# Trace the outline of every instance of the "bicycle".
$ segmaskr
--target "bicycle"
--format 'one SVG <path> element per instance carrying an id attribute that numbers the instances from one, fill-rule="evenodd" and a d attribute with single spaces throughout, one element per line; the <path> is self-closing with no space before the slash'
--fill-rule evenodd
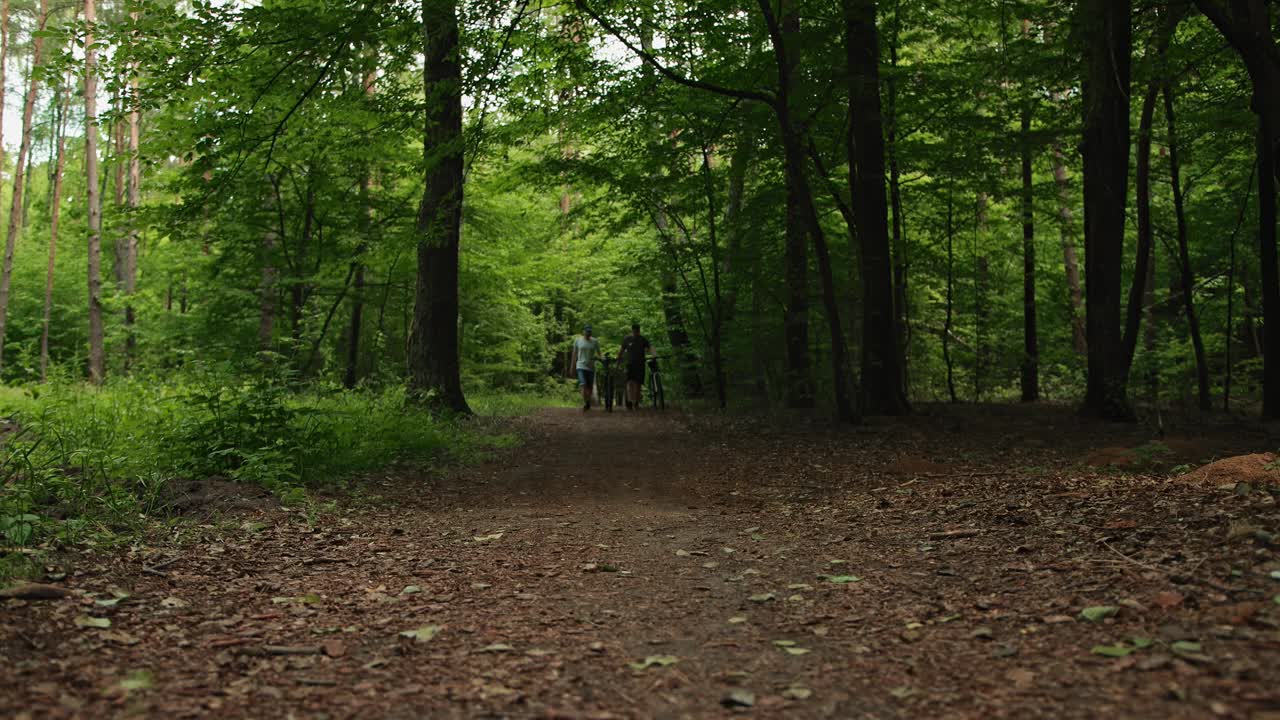
<path id="1" fill-rule="evenodd" d="M 654 408 L 661 410 L 665 410 L 665 396 L 658 361 L 662 356 L 649 356 L 647 361 L 649 370 L 648 386 L 650 399 Z"/>
<path id="2" fill-rule="evenodd" d="M 610 366 L 616 362 L 616 358 L 604 357 L 602 356 L 595 359 L 603 365 L 603 369 L 597 379 L 597 397 L 602 397 L 606 412 L 612 412 L 614 401 L 614 374 Z"/>

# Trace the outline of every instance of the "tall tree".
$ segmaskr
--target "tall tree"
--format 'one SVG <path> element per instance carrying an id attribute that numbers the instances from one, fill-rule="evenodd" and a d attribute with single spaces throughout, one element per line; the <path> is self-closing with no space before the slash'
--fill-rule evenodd
<path id="1" fill-rule="evenodd" d="M 141 202 L 140 135 L 140 107 L 138 65 L 136 61 L 131 61 L 127 69 L 129 90 L 126 100 L 128 106 L 127 119 L 128 128 L 127 171 L 127 183 L 128 230 L 122 255 L 125 263 L 122 286 L 125 302 L 124 320 L 126 329 L 125 366 L 127 370 L 136 354 L 136 313 L 134 298 L 137 289 L 138 259 L 140 238 L 138 214 Z M 134 24 L 138 23 L 139 13 L 135 10 L 130 16 Z M 138 40 L 136 30 L 129 41 L 135 45 Z"/>
<path id="2" fill-rule="evenodd" d="M 1039 354 L 1037 324 L 1036 281 L 1036 257 L 1034 215 L 1033 155 L 1031 134 L 1032 106 L 1028 99 L 1021 112 L 1021 146 L 1023 261 L 1023 338 L 1024 342 L 1022 362 L 1020 366 L 1020 386 L 1022 402 L 1036 402 L 1039 398 Z"/>
<path id="3" fill-rule="evenodd" d="M 55 142 L 53 175 L 50 204 L 50 236 L 48 250 L 40 347 L 40 382 L 46 381 L 49 362 L 49 330 L 52 312 L 56 257 L 64 175 L 66 160 L 66 129 L 72 92 L 69 76 L 55 94 L 54 144 Z"/>
<path id="4" fill-rule="evenodd" d="M 92 383 L 99 384 L 105 379 L 105 356 L 101 277 L 101 199 L 98 174 L 97 142 L 98 138 L 97 105 L 96 48 L 94 44 L 94 32 L 97 20 L 95 0 L 84 0 L 84 14 L 86 26 L 84 69 L 85 133 L 85 169 L 88 246 L 89 378 Z"/>
<path id="5" fill-rule="evenodd" d="M 845 46 L 849 76 L 849 100 L 853 141 L 850 147 L 850 190 L 860 250 L 863 287 L 863 322 L 861 387 L 864 413 L 898 415 L 909 411 L 904 379 L 902 353 L 895 331 L 894 294 L 886 194 L 885 150 L 880 92 L 879 66 L 880 62 L 875 0 L 844 0 Z"/>
<path id="6" fill-rule="evenodd" d="M 1130 133 L 1130 88 L 1132 39 L 1131 0 L 1081 0 L 1077 8 L 1078 30 L 1084 43 L 1083 128 L 1085 235 L 1087 299 L 1088 373 L 1085 403 L 1086 412 L 1109 419 L 1130 419 L 1133 415 L 1128 399 L 1121 333 L 1121 275 L 1129 165 Z"/>
<path id="7" fill-rule="evenodd" d="M 424 85 L 426 103 L 424 139 L 426 186 L 417 221 L 418 241 L 418 265 L 413 320 L 408 349 L 409 388 L 428 404 L 461 413 L 470 413 L 461 387 L 458 327 L 458 267 L 463 194 L 462 84 L 458 21 L 456 0 L 422 0 L 422 18 L 425 62 Z"/>
<path id="8" fill-rule="evenodd" d="M 1195 4 L 1223 35 L 1241 57 L 1252 84 L 1252 108 L 1258 118 L 1258 134 L 1256 147 L 1259 178 L 1259 234 L 1264 323 L 1273 328 L 1280 326 L 1280 273 L 1277 269 L 1276 227 L 1276 177 L 1280 170 L 1280 53 L 1272 30 L 1270 4 L 1267 0 L 1195 0 Z M 1263 403 L 1262 416 L 1269 419 L 1280 419 L 1280 332 L 1265 332 Z"/>

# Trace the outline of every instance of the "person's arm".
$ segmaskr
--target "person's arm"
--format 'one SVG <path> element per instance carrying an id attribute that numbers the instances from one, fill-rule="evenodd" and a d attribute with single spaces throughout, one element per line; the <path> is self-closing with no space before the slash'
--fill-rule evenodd
<path id="1" fill-rule="evenodd" d="M 572 377 L 577 364 L 577 353 L 576 338 L 571 347 L 571 352 L 569 358 L 569 365 L 567 369 L 567 375 Z"/>

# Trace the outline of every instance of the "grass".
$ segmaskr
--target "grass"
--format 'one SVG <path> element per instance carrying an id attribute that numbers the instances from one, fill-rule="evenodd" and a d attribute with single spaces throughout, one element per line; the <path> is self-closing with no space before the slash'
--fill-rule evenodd
<path id="1" fill-rule="evenodd" d="M 13 420 L 18 429 L 0 437 L 0 579 L 38 569 L 39 551 L 57 544 L 108 543 L 139 537 L 165 517 L 166 491 L 175 480 L 218 476 L 271 489 L 286 503 L 311 503 L 308 491 L 358 483 L 359 476 L 399 463 L 426 465 L 474 462 L 520 440 L 488 423 L 459 421 L 437 415 L 407 401 L 402 388 L 348 391 L 333 387 L 298 387 L 270 373 L 243 375 L 190 370 L 167 377 L 114 379 L 101 388 L 58 379 L 45 385 L 0 388 L 0 414 Z M 475 392 L 467 398 L 476 414 L 485 418 L 525 415 L 540 407 L 573 405 L 572 388 L 551 387 L 538 394 Z"/>

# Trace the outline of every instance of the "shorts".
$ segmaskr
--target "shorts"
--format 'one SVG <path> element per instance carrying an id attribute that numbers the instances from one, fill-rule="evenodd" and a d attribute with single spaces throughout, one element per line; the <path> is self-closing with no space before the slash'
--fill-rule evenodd
<path id="1" fill-rule="evenodd" d="M 626 371 L 626 381 L 643 384 L 645 370 L 643 362 L 640 363 L 628 364 Z"/>
<path id="2" fill-rule="evenodd" d="M 594 385 L 594 371 L 589 369 L 577 368 L 578 387 L 581 387 Z"/>

